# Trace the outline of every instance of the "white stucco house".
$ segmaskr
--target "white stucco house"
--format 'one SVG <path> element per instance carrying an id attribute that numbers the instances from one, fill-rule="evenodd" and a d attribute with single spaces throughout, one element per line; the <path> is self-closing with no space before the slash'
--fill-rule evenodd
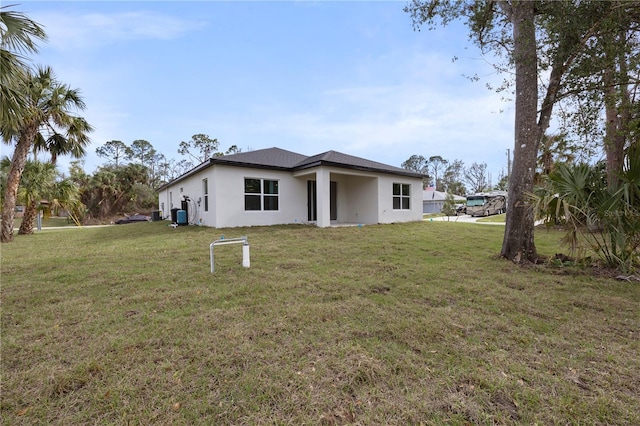
<path id="1" fill-rule="evenodd" d="M 321 228 L 341 224 L 370 224 L 417 221 L 422 220 L 422 174 L 333 151 L 326 152 L 311 157 L 277 148 L 269 148 L 212 158 L 159 188 L 159 205 L 162 218 L 175 220 L 177 209 L 185 210 L 189 223 L 219 228 L 230 227 L 302 223 L 312 223 Z M 185 213 L 179 212 L 184 219 Z"/>

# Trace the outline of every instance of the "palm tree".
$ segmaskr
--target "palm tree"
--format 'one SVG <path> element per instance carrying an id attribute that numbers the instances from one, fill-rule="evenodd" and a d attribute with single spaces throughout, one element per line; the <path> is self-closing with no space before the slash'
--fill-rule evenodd
<path id="1" fill-rule="evenodd" d="M 21 183 L 19 193 L 20 197 L 25 201 L 26 207 L 18 233 L 19 234 L 32 234 L 38 211 L 40 201 L 48 196 L 54 187 L 56 175 L 56 167 L 51 163 L 45 163 L 37 161 L 27 161 L 21 177 Z"/>
<path id="2" fill-rule="evenodd" d="M 6 185 L 7 175 L 11 164 L 11 160 L 5 155 L 0 160 L 0 204 L 4 203 L 3 202 Z"/>
<path id="3" fill-rule="evenodd" d="M 539 188 L 533 198 L 535 215 L 540 219 L 562 224 L 565 231 L 563 241 L 579 259 L 585 260 L 590 249 L 606 266 L 620 269 L 624 272 L 635 271 L 640 267 L 640 172 L 640 146 L 632 146 L 625 151 L 625 162 L 622 172 L 617 175 L 617 186 L 613 187 L 607 184 L 605 165 L 601 164 L 594 166 L 583 164 L 559 164 L 547 178 L 548 185 Z"/>
<path id="4" fill-rule="evenodd" d="M 5 142 L 11 139 L 12 130 L 21 123 L 26 103 L 20 89 L 24 86 L 28 68 L 23 55 L 37 52 L 36 40 L 46 41 L 46 35 L 40 25 L 29 19 L 24 14 L 7 10 L 7 6 L 0 7 L 0 71 L 0 122 L 0 132 Z"/>
<path id="5" fill-rule="evenodd" d="M 87 186 L 91 192 L 85 202 L 88 208 L 90 214 L 96 217 L 102 217 L 111 214 L 117 207 L 121 205 L 121 200 L 126 194 L 122 187 L 123 181 L 120 180 L 115 172 L 104 168 L 95 172 L 88 182 Z"/>
<path id="6" fill-rule="evenodd" d="M 53 211 L 60 209 L 64 209 L 77 226 L 81 226 L 80 221 L 81 216 L 84 214 L 85 208 L 84 204 L 81 201 L 81 195 L 78 185 L 70 178 L 55 182 L 49 197 L 49 208 Z"/>
<path id="7" fill-rule="evenodd" d="M 50 153 L 50 160 L 55 166 L 58 156 L 70 154 L 73 158 L 78 159 L 82 158 L 86 153 L 84 148 L 89 142 L 88 134 L 92 129 L 85 119 L 81 117 L 72 117 L 71 123 L 66 130 L 66 134 L 59 133 L 55 128 L 48 126 L 46 130 L 50 135 L 46 140 L 41 131 L 36 136 L 34 143 L 34 154 L 40 151 L 44 151 Z"/>
<path id="8" fill-rule="evenodd" d="M 72 110 L 83 110 L 85 105 L 77 89 L 71 89 L 57 81 L 51 69 L 47 67 L 40 68 L 34 73 L 29 72 L 29 77 L 24 88 L 25 99 L 27 106 L 21 124 L 11 129 L 11 139 L 16 141 L 10 169 L 8 173 L 2 215 L 2 222 L 0 236 L 2 242 L 12 241 L 15 203 L 21 176 L 30 150 L 38 134 L 44 129 L 51 130 L 56 133 L 65 133 L 82 145 L 88 142 L 87 133 L 92 130 L 91 126 L 85 123 L 79 126 L 79 117 L 73 114 Z"/>
<path id="9" fill-rule="evenodd" d="M 569 143 L 564 134 L 558 134 L 554 135 L 544 135 L 541 140 L 538 152 L 536 182 L 539 183 L 543 180 L 543 177 L 551 174 L 556 166 L 561 163 L 570 163 L 575 162 L 577 147 Z"/>

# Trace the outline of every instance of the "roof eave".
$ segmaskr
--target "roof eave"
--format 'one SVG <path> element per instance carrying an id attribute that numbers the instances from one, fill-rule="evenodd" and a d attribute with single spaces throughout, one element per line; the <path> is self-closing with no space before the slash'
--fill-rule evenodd
<path id="1" fill-rule="evenodd" d="M 304 170 L 322 166 L 326 166 L 361 171 L 371 173 L 380 173 L 419 179 L 423 179 L 428 177 L 428 175 L 407 170 L 406 172 L 402 170 L 388 170 L 379 168 L 362 166 L 334 162 L 320 159 L 316 161 L 298 166 L 289 167 L 236 161 L 224 159 L 224 157 L 211 157 L 208 161 L 204 162 L 187 172 L 173 180 L 161 186 L 156 190 L 161 191 L 180 182 L 214 165 L 223 165 L 237 167 L 274 170 L 292 172 Z"/>
<path id="2" fill-rule="evenodd" d="M 293 169 L 290 167 L 272 165 L 241 162 L 229 161 L 229 160 L 216 159 L 215 164 L 232 166 L 239 167 L 255 168 L 286 171 L 290 171 Z"/>
<path id="3" fill-rule="evenodd" d="M 315 162 L 296 167 L 291 170 L 296 171 L 303 170 L 316 167 L 325 166 L 331 166 L 339 168 L 370 172 L 380 173 L 403 176 L 422 179 L 429 176 L 418 173 L 409 171 L 408 172 L 381 169 L 377 168 L 339 163 L 324 160 L 320 160 Z"/>
<path id="4" fill-rule="evenodd" d="M 181 181 L 214 165 L 223 165 L 237 167 L 242 167 L 259 169 L 263 169 L 285 171 L 292 171 L 292 168 L 279 166 L 260 164 L 248 163 L 225 160 L 218 158 L 210 158 L 207 162 L 203 163 L 171 181 L 159 187 L 156 191 L 160 191 Z"/>
<path id="5" fill-rule="evenodd" d="M 213 158 L 211 158 L 202 163 L 181 175 L 174 179 L 164 184 L 157 189 L 157 191 L 163 190 L 170 186 L 175 184 L 201 171 L 206 169 L 212 165 Z"/>

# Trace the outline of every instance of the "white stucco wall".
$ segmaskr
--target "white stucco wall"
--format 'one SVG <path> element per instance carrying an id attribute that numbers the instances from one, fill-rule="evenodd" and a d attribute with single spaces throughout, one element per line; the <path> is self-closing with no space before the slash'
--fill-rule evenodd
<path id="1" fill-rule="evenodd" d="M 325 169 L 329 172 L 330 180 L 338 182 L 338 222 L 359 223 L 367 224 L 418 221 L 422 220 L 422 179 L 400 176 L 329 167 Z M 411 198 L 409 210 L 393 210 L 393 183 L 407 184 L 411 185 Z"/>
<path id="2" fill-rule="evenodd" d="M 185 196 L 189 197 L 188 208 L 188 218 L 190 223 L 197 223 L 201 216 L 204 207 L 203 188 L 202 179 L 208 176 L 208 169 L 189 178 L 176 183 L 159 192 L 159 206 L 162 212 L 163 218 L 170 218 L 172 208 L 182 209 L 182 201 Z M 211 179 L 209 176 L 209 196 L 211 202 Z"/>
<path id="3" fill-rule="evenodd" d="M 307 216 L 306 180 L 296 179 L 289 172 L 228 166 L 216 166 L 215 190 L 217 203 L 215 207 L 216 211 L 216 227 L 230 227 L 285 224 L 306 222 Z M 250 178 L 278 180 L 279 192 L 279 211 L 245 211 L 244 198 L 244 178 Z"/>
<path id="4" fill-rule="evenodd" d="M 170 218 L 172 207 L 181 208 L 181 201 L 185 195 L 193 201 L 189 203 L 189 222 L 218 228 L 229 227 L 270 225 L 307 222 L 307 180 L 316 180 L 316 171 L 338 183 L 337 199 L 338 222 L 359 223 L 367 224 L 418 221 L 422 219 L 422 179 L 350 170 L 332 167 L 306 171 L 305 174 L 294 174 L 284 171 L 220 165 L 215 165 L 170 186 L 159 192 L 159 201 L 163 217 Z M 244 178 L 279 180 L 279 211 L 244 211 Z M 410 210 L 393 210 L 393 183 L 411 184 Z M 205 213 L 204 208 L 203 178 L 208 178 L 209 198 L 209 209 Z"/>
<path id="5" fill-rule="evenodd" d="M 170 217 L 171 207 L 168 194 L 172 194 L 173 207 L 181 209 L 181 201 L 185 195 L 191 198 L 194 202 L 189 204 L 189 216 L 190 222 L 219 228 L 226 227 L 269 225 L 305 222 L 307 217 L 306 180 L 296 179 L 288 172 L 220 165 L 216 165 L 206 169 L 164 189 L 159 194 L 160 205 L 164 202 L 163 217 Z M 251 178 L 277 180 L 279 188 L 279 209 L 275 211 L 245 211 L 244 198 L 244 178 Z M 203 179 L 208 178 L 209 199 L 208 211 L 204 211 Z"/>
<path id="6" fill-rule="evenodd" d="M 378 180 L 378 193 L 379 223 L 409 222 L 422 220 L 422 180 L 419 178 L 414 178 L 390 175 L 382 175 Z M 411 184 L 411 189 L 410 210 L 393 210 L 393 183 L 407 184 Z"/>
<path id="7" fill-rule="evenodd" d="M 353 223 L 374 224 L 378 223 L 377 192 L 377 177 L 369 176 L 345 175 L 338 175 L 338 219 L 344 222 Z"/>

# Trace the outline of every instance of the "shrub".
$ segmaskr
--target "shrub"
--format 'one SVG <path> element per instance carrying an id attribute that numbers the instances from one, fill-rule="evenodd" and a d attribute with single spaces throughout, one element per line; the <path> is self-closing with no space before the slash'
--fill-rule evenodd
<path id="1" fill-rule="evenodd" d="M 549 175 L 546 187 L 538 189 L 532 197 L 535 204 L 536 217 L 550 223 L 562 225 L 567 228 L 562 242 L 569 245 L 574 256 L 585 259 L 588 247 L 604 262 L 605 266 L 617 268 L 625 272 L 633 271 L 639 266 L 640 228 L 640 149 L 635 145 L 626 150 L 625 163 L 617 182 L 607 184 L 604 169 L 601 165 L 559 165 L 555 171 Z"/>

